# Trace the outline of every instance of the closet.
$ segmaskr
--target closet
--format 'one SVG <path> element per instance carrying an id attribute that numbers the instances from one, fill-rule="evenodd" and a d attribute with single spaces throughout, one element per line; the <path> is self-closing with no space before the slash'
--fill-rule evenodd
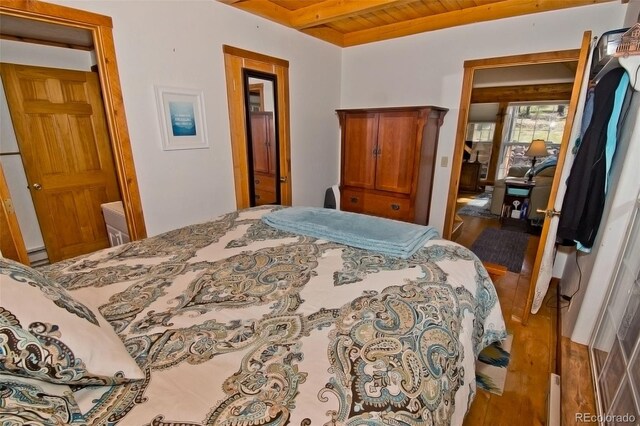
<path id="1" fill-rule="evenodd" d="M 367 214 L 421 224 L 428 224 L 437 146 L 440 127 L 447 109 L 431 106 L 418 106 L 365 109 L 345 109 L 337 110 L 341 128 L 341 210 Z"/>
<path id="2" fill-rule="evenodd" d="M 252 112 L 250 116 L 251 126 L 251 143 L 253 163 L 253 174 L 255 189 L 255 204 L 259 205 L 272 204 L 277 202 L 276 193 L 276 158 L 274 138 L 273 116 L 273 112 Z"/>

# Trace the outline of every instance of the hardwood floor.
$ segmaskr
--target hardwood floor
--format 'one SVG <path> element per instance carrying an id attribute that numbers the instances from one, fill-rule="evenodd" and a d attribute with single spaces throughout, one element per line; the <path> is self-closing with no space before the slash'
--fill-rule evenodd
<path id="1" fill-rule="evenodd" d="M 576 413 L 587 413 L 596 414 L 596 405 L 589 360 L 588 347 L 571 341 L 568 337 L 561 337 L 562 356 L 562 411 L 561 416 L 563 425 L 572 425 L 577 424 L 576 417 Z"/>
<path id="2" fill-rule="evenodd" d="M 489 425 L 546 425 L 547 409 L 547 398 L 550 374 L 556 370 L 556 328 L 557 324 L 556 307 L 556 293 L 555 284 L 551 287 L 546 299 L 538 314 L 530 316 L 529 324 L 525 327 L 521 325 L 520 320 L 525 307 L 532 266 L 535 258 L 539 237 L 531 235 L 521 273 L 508 272 L 494 283 L 497 291 L 508 332 L 514 336 L 504 393 L 500 396 L 478 389 L 476 397 L 464 422 L 464 426 Z M 463 215 L 464 223 L 461 234 L 456 241 L 468 248 L 485 227 L 500 227 L 499 219 L 487 219 Z"/>

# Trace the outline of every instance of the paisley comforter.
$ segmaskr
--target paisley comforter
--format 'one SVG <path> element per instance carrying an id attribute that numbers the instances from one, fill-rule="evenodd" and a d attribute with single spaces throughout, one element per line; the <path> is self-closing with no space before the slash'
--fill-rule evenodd
<path id="1" fill-rule="evenodd" d="M 63 285 L 77 298 L 98 307 L 147 376 L 145 380 L 120 385 L 74 389 L 75 398 L 88 424 L 157 425 L 460 425 L 475 394 L 475 358 L 486 345 L 507 336 L 495 289 L 480 261 L 468 250 L 450 241 L 433 239 L 409 259 L 402 260 L 351 247 L 275 230 L 259 220 L 270 208 L 261 207 L 227 214 L 214 221 L 184 228 L 47 267 L 43 272 Z"/>

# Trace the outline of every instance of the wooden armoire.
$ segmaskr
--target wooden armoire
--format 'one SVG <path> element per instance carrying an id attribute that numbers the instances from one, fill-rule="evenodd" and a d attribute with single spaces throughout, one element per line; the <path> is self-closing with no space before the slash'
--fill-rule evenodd
<path id="1" fill-rule="evenodd" d="M 414 106 L 368 109 L 337 109 L 342 133 L 341 190 L 341 210 L 367 214 L 426 225 L 429 221 L 430 206 L 438 140 L 440 127 L 447 109 L 433 106 Z"/>
<path id="2" fill-rule="evenodd" d="M 253 174 L 255 193 L 255 205 L 273 204 L 277 201 L 276 190 L 276 158 L 274 137 L 273 112 L 250 112 L 251 129 L 253 166 Z"/>

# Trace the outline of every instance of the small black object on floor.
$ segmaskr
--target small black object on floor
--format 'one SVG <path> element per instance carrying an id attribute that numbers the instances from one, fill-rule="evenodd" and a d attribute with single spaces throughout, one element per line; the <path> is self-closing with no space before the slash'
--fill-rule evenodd
<path id="1" fill-rule="evenodd" d="M 522 264 L 524 260 L 529 239 L 530 234 L 520 231 L 513 231 L 505 229 L 489 228 L 485 228 L 471 246 L 471 250 L 483 261 L 505 266 L 511 272 L 520 273 L 522 268 Z"/>

